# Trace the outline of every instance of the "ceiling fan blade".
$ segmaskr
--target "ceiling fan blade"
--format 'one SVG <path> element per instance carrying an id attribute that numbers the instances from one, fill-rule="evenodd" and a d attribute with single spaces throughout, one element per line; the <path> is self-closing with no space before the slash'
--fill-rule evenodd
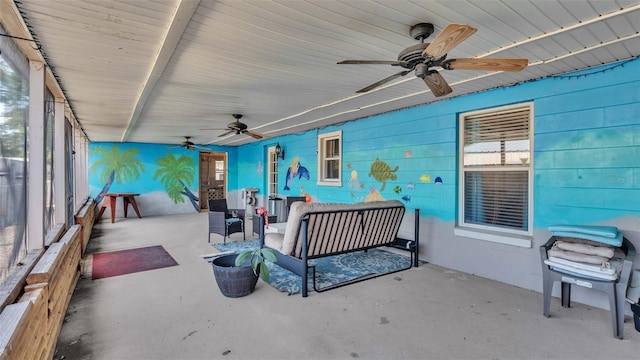
<path id="1" fill-rule="evenodd" d="M 198 150 L 206 152 L 210 152 L 213 151 L 209 148 L 201 146 L 195 145 L 189 150 L 200 149 Z"/>
<path id="2" fill-rule="evenodd" d="M 477 29 L 469 25 L 452 23 L 447 26 L 425 49 L 423 52 L 424 57 L 429 57 L 439 58 L 447 54 L 452 49 L 477 31 Z"/>
<path id="3" fill-rule="evenodd" d="M 197 130 L 204 130 L 202 131 L 211 130 L 229 130 L 229 128 L 201 128 Z"/>
<path id="4" fill-rule="evenodd" d="M 383 64 L 395 66 L 403 66 L 407 65 L 407 61 L 397 61 L 377 60 L 343 60 L 336 63 L 339 64 Z"/>
<path id="5" fill-rule="evenodd" d="M 266 138 L 269 136 L 252 131 L 246 130 L 242 132 L 254 138 L 259 140 L 260 139 Z"/>
<path id="6" fill-rule="evenodd" d="M 523 70 L 528 64 L 528 59 L 520 58 L 460 58 L 456 59 L 444 60 L 441 66 L 445 69 L 450 70 L 482 70 L 505 71 L 511 71 L 515 72 Z"/>
<path id="7" fill-rule="evenodd" d="M 412 70 L 405 70 L 407 71 L 402 71 L 391 75 L 380 80 L 368 86 L 357 91 L 355 92 L 358 93 L 364 93 L 369 91 L 398 77 L 403 76 L 410 72 Z"/>
<path id="8" fill-rule="evenodd" d="M 222 134 L 218 135 L 218 137 L 223 137 L 235 132 L 235 130 L 230 130 Z"/>
<path id="9" fill-rule="evenodd" d="M 446 95 L 452 92 L 452 90 L 446 81 L 438 71 L 432 70 L 427 73 L 427 74 L 423 79 L 426 84 L 430 89 L 435 96 L 437 97 Z"/>

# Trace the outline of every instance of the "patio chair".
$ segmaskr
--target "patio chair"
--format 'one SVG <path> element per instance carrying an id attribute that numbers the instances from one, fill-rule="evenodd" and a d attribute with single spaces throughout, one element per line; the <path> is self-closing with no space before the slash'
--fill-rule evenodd
<path id="1" fill-rule="evenodd" d="M 618 248 L 624 253 L 620 271 L 617 275 L 612 278 L 601 278 L 591 274 L 587 275 L 576 270 L 572 271 L 548 265 L 545 261 L 548 257 L 547 251 L 551 249 L 556 239 L 553 235 L 546 244 L 540 246 L 543 280 L 543 313 L 545 317 L 549 317 L 550 299 L 554 282 L 561 282 L 561 301 L 563 307 L 570 307 L 571 284 L 605 292 L 608 296 L 614 337 L 618 339 L 623 339 L 625 307 L 624 309 L 627 287 L 629 283 L 634 258 L 637 251 L 634 246 L 628 239 L 624 238 L 622 245 Z"/>
<path id="2" fill-rule="evenodd" d="M 244 228 L 245 209 L 228 209 L 226 199 L 216 199 L 214 200 L 208 200 L 209 212 L 208 210 L 209 230 L 209 237 L 208 241 L 211 242 L 211 232 L 223 236 L 223 242 L 226 243 L 226 238 L 231 234 L 239 232 L 243 232 L 243 239 L 246 240 Z"/>

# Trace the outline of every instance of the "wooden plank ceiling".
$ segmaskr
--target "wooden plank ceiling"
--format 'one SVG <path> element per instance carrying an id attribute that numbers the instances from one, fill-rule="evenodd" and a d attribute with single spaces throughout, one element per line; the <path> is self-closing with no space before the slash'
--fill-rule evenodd
<path id="1" fill-rule="evenodd" d="M 178 144 L 187 135 L 197 144 L 239 145 L 257 140 L 244 134 L 219 137 L 225 130 L 199 130 L 203 128 L 224 128 L 234 120 L 230 114 L 240 113 L 250 130 L 269 136 L 288 134 L 493 88 L 502 87 L 640 56 L 640 1 L 611 0 L 607 1 L 531 1 L 481 0 L 417 1 L 377 0 L 373 1 L 153 0 L 69 0 L 23 1 L 0 0 L 20 11 L 31 36 L 36 40 L 76 117 L 92 141 L 113 141 Z M 447 58 L 515 57 L 528 59 L 529 66 L 521 72 L 504 72 L 437 69 L 454 90 L 445 97 L 435 97 L 412 72 L 365 94 L 355 94 L 357 90 L 402 69 L 386 65 L 336 65 L 337 61 L 348 59 L 396 60 L 400 51 L 419 42 L 409 36 L 410 26 L 422 22 L 432 23 L 436 31 L 425 42 L 432 40 L 450 23 L 469 24 L 479 30 L 448 53 Z M 19 34 L 18 29 L 8 28 L 10 34 Z"/>

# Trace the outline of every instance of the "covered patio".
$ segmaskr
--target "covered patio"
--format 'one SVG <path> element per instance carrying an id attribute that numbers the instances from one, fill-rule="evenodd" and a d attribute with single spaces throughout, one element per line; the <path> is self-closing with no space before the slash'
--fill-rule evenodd
<path id="1" fill-rule="evenodd" d="M 624 341 L 612 337 L 609 311 L 573 302 L 572 308 L 562 308 L 558 298 L 552 298 L 550 319 L 542 316 L 542 297 L 540 293 L 423 262 L 420 267 L 320 293 L 310 292 L 308 299 L 297 295 L 288 296 L 260 280 L 253 294 L 240 298 L 226 298 L 218 291 L 211 267 L 201 256 L 216 251 L 207 241 L 207 213 L 119 219 L 113 224 L 106 217 L 96 224 L 86 253 L 83 272 L 70 303 L 58 341 L 54 359 L 336 359 L 362 358 L 397 359 L 636 359 L 640 350 L 640 333 L 635 331 L 632 317 L 626 316 Z M 161 244 L 180 265 L 171 267 L 96 280 L 90 278 L 87 267 L 92 253 L 136 248 Z M 222 242 L 222 236 L 212 235 L 212 242 Z M 242 234 L 236 233 L 230 239 L 242 241 Z"/>

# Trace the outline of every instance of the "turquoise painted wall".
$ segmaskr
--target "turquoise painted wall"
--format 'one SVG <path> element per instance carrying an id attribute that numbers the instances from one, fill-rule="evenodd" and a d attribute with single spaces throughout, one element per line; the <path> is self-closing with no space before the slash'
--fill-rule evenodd
<path id="1" fill-rule="evenodd" d="M 415 107 L 329 127 L 239 147 L 240 158 L 244 160 L 239 167 L 240 186 L 265 188 L 265 176 L 256 172 L 258 160 L 264 162 L 265 147 L 279 142 L 286 150 L 287 160 L 280 160 L 279 184 L 285 183 L 286 168 L 291 165 L 294 156 L 310 171 L 310 180 L 294 178 L 290 191 L 278 191 L 283 195 L 298 196 L 303 193 L 310 194 L 315 202 L 349 202 L 364 201 L 377 191 L 382 198 L 403 200 L 408 208 L 420 208 L 422 216 L 432 216 L 447 222 L 455 222 L 457 205 L 457 159 L 458 113 L 530 101 L 534 103 L 534 226 L 543 227 L 556 223 L 597 223 L 640 213 L 640 98 L 640 60 L 636 59 L 581 72 L 535 81 Z M 343 143 L 343 187 L 317 186 L 317 135 L 342 129 Z M 387 181 L 385 188 L 381 191 L 382 184 L 368 175 L 376 159 L 383 161 L 393 170 L 397 166 L 396 179 Z"/>
<path id="2" fill-rule="evenodd" d="M 108 186 L 108 192 L 131 192 L 140 194 L 136 201 L 143 215 L 160 215 L 196 212 L 199 204 L 199 164 L 198 151 L 192 151 L 182 148 L 173 148 L 168 144 L 92 142 L 89 147 L 89 192 L 91 197 L 100 199 L 99 195 Z M 212 151 L 227 153 L 228 165 L 228 192 L 238 189 L 237 154 L 237 147 L 208 146 Z M 114 172 L 114 179 L 110 182 L 109 175 Z M 118 208 L 118 217 L 122 209 Z"/>
<path id="3" fill-rule="evenodd" d="M 420 258 L 433 264 L 541 292 L 541 265 L 538 247 L 550 237 L 547 227 L 553 224 L 591 224 L 617 226 L 640 250 L 640 58 L 556 77 L 552 77 L 401 110 L 329 127 L 271 139 L 239 147 L 238 154 L 243 161 L 239 168 L 239 187 L 251 186 L 266 189 L 265 168 L 259 174 L 257 162 L 265 163 L 266 147 L 279 143 L 286 151 L 286 160 L 279 162 L 279 184 L 285 184 L 286 168 L 292 165 L 294 157 L 309 170 L 310 180 L 295 178 L 289 191 L 279 190 L 280 195 L 298 196 L 303 193 L 311 195 L 313 201 L 350 203 L 379 197 L 404 201 L 408 209 L 401 233 L 410 236 L 414 220 L 411 209 L 420 209 Z M 458 118 L 461 113 L 525 102 L 534 102 L 533 203 L 534 229 L 529 248 L 502 244 L 456 234 L 458 166 Z M 342 130 L 343 150 L 343 185 L 339 187 L 317 186 L 317 135 Z M 598 292 L 577 288 L 572 291 L 573 300 L 608 309 L 608 298 Z M 368 175 L 377 158 L 389 166 L 396 178 L 387 180 L 383 190 L 381 182 Z M 640 254 L 634 260 L 640 264 Z"/>

